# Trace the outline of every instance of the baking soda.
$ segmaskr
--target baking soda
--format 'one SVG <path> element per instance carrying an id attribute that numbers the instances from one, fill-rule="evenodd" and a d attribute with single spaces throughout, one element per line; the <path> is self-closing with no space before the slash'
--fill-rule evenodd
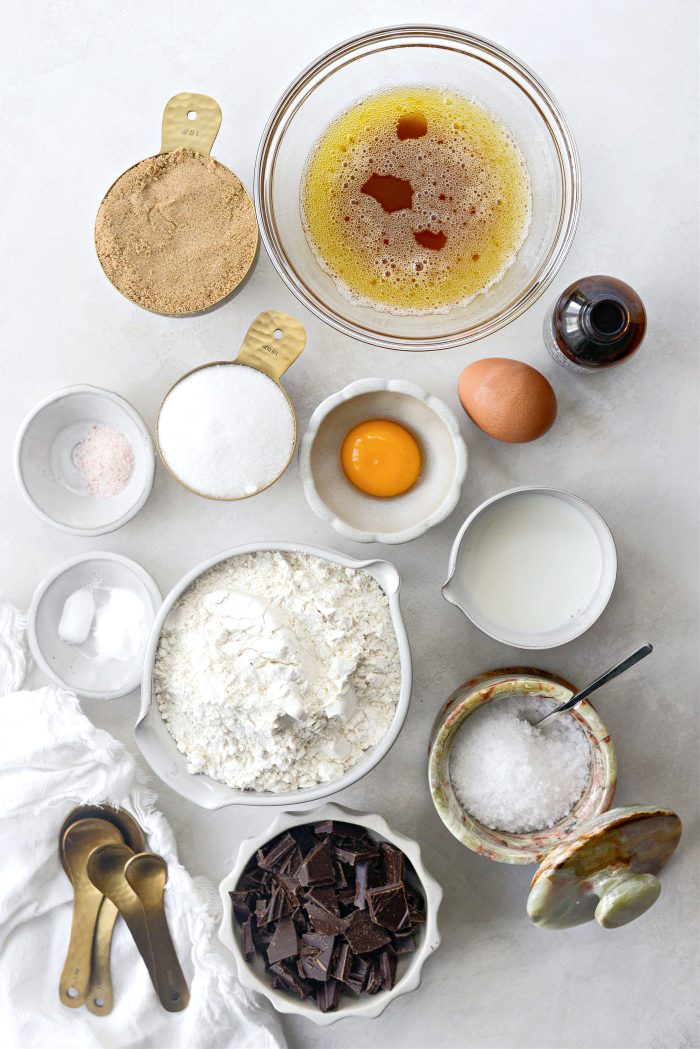
<path id="1" fill-rule="evenodd" d="M 282 389 L 268 375 L 247 366 L 221 364 L 200 369 L 181 380 L 165 398 L 158 421 L 158 441 L 161 453 L 169 469 L 188 487 L 206 496 L 227 499 L 242 498 L 256 493 L 271 484 L 285 469 L 292 455 L 296 439 L 296 426 L 293 411 Z"/>
<path id="2" fill-rule="evenodd" d="M 566 714 L 554 718 L 541 728 L 532 725 L 528 719 L 536 720 L 555 708 L 554 702 L 513 696 L 495 700 L 470 716 L 459 730 L 452 747 L 449 769 L 452 786 L 461 804 L 479 822 L 491 828 L 513 833 L 526 833 L 550 827 L 570 813 L 586 787 L 590 772 L 590 749 L 584 733 L 574 718 Z"/>

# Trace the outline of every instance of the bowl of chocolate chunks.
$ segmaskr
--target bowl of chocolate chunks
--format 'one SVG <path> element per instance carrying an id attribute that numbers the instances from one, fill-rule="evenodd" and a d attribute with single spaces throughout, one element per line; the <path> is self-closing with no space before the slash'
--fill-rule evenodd
<path id="1" fill-rule="evenodd" d="M 423 864 L 418 844 L 391 829 L 382 817 L 330 804 L 312 810 L 282 813 L 263 836 L 243 840 L 234 870 L 219 885 L 224 914 L 219 937 L 233 954 L 241 983 L 265 996 L 278 1011 L 303 1016 L 324 1026 L 347 1016 L 377 1017 L 393 999 L 418 988 L 423 964 L 441 943 L 436 918 L 443 892 Z"/>

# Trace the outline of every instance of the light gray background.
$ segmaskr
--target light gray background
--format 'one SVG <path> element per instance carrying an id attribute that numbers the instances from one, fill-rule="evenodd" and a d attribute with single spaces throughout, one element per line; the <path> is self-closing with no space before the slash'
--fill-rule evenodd
<path id="1" fill-rule="evenodd" d="M 383 813 L 395 827 L 421 841 L 427 865 L 445 887 L 442 949 L 426 967 L 423 987 L 374 1021 L 341 1022 L 327 1032 L 300 1021 L 284 1021 L 292 1046 L 469 1047 L 689 1047 L 698 1045 L 698 751 L 697 362 L 698 358 L 697 3 L 572 0 L 457 2 L 362 0 L 341 4 L 318 0 L 59 2 L 4 0 L 2 23 L 2 265 L 1 580 L 8 597 L 25 608 L 40 577 L 60 560 L 91 548 L 118 551 L 142 562 L 165 592 L 195 562 L 223 548 L 258 539 L 299 540 L 395 561 L 403 577 L 403 604 L 415 662 L 415 686 L 409 718 L 395 748 L 375 772 L 339 798 L 347 804 Z M 162 106 L 178 90 L 204 91 L 218 98 L 225 116 L 214 152 L 251 186 L 255 149 L 265 120 L 282 89 L 313 57 L 345 37 L 373 26 L 411 20 L 450 23 L 495 39 L 533 67 L 553 90 L 574 128 L 583 170 L 583 212 L 574 246 L 550 293 L 511 327 L 479 344 L 449 352 L 408 356 L 361 346 L 326 329 L 286 292 L 263 251 L 256 272 L 237 298 L 208 316 L 179 320 L 156 317 L 129 304 L 108 285 L 95 258 L 91 230 L 101 196 L 119 172 L 158 148 Z M 433 811 L 426 784 L 426 751 L 432 719 L 451 689 L 475 672 L 529 658 L 484 637 L 440 597 L 451 542 L 465 515 L 484 498 L 518 483 L 562 486 L 592 502 L 608 521 L 619 547 L 618 584 L 606 613 L 584 638 L 531 660 L 581 683 L 648 638 L 657 650 L 639 671 L 610 686 L 598 703 L 619 750 L 619 804 L 658 803 L 675 807 L 686 823 L 679 853 L 664 872 L 662 897 L 651 913 L 628 928 L 605 933 L 594 924 L 554 935 L 529 926 L 524 905 L 533 870 L 489 863 L 466 850 L 448 834 Z M 55 532 L 32 515 L 13 485 L 10 448 L 19 421 L 39 398 L 58 387 L 87 381 L 123 393 L 151 423 L 163 391 L 185 369 L 235 353 L 252 317 L 270 306 L 293 312 L 308 327 L 308 348 L 285 380 L 303 428 L 317 402 L 347 382 L 368 375 L 407 377 L 426 386 L 458 410 L 456 379 L 466 364 L 483 355 L 517 357 L 538 366 L 556 386 L 560 414 L 553 432 L 532 446 L 512 447 L 489 441 L 461 415 L 472 462 L 461 503 L 447 522 L 403 549 L 364 548 L 343 540 L 308 511 L 294 464 L 274 488 L 244 504 L 220 505 L 196 499 L 158 469 L 153 495 L 139 516 L 116 534 L 89 541 Z M 542 345 L 540 326 L 553 293 L 578 276 L 599 271 L 621 276 L 638 289 L 648 306 L 650 331 L 636 359 L 607 375 L 578 378 L 551 362 Z M 229 869 L 241 837 L 270 823 L 272 811 L 241 808 L 206 814 L 152 780 L 190 872 L 219 880 Z M 91 718 L 130 746 L 138 696 L 85 706 Z"/>

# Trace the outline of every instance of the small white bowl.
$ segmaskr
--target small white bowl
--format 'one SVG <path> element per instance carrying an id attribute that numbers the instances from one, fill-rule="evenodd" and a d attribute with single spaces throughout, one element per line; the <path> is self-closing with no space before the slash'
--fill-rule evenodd
<path id="1" fill-rule="evenodd" d="M 155 454 L 150 434 L 142 418 L 128 402 L 115 393 L 88 385 L 78 385 L 54 392 L 39 402 L 24 419 L 17 434 L 14 452 L 15 476 L 22 495 L 38 517 L 62 531 L 83 536 L 96 536 L 116 530 L 132 518 L 144 505 L 151 491 L 155 468 Z M 125 435 L 134 451 L 134 468 L 129 482 L 120 494 L 110 498 L 97 498 L 85 492 L 72 459 L 73 450 L 95 423 L 111 426 Z"/>
<path id="2" fill-rule="evenodd" d="M 136 562 L 116 553 L 93 551 L 72 558 L 56 566 L 40 583 L 33 596 L 27 618 L 27 633 L 29 645 L 36 664 L 52 681 L 85 699 L 116 699 L 127 695 L 136 689 L 141 679 L 143 660 L 149 630 L 161 602 L 161 594 L 151 576 Z M 75 591 L 96 585 L 100 588 L 122 587 L 134 591 L 141 599 L 145 608 L 144 642 L 140 654 L 126 663 L 115 659 L 96 662 L 90 638 L 82 645 L 67 644 L 58 636 L 58 627 L 66 599 Z M 97 589 L 98 605 L 101 592 Z"/>
<path id="3" fill-rule="evenodd" d="M 415 384 L 398 380 L 369 378 L 352 383 L 323 401 L 313 413 L 299 449 L 299 468 L 306 498 L 312 510 L 343 536 L 362 543 L 400 544 L 413 540 L 446 518 L 456 506 L 467 470 L 467 451 L 456 417 L 442 401 Z M 345 476 L 340 459 L 341 445 L 348 432 L 360 423 L 375 418 L 389 419 L 407 427 L 419 442 L 423 458 L 421 473 L 415 485 L 403 495 L 386 499 L 373 497 L 358 490 Z"/>
<path id="4" fill-rule="evenodd" d="M 423 864 L 420 848 L 417 843 L 391 829 L 380 815 L 363 813 L 335 804 L 327 804 L 317 809 L 281 813 L 263 835 L 242 840 L 234 870 L 220 882 L 219 890 L 223 906 L 223 917 L 219 932 L 220 939 L 234 956 L 240 982 L 248 988 L 264 995 L 279 1012 L 299 1015 L 319 1025 L 327 1026 L 347 1017 L 376 1018 L 395 999 L 420 987 L 422 967 L 427 959 L 440 945 L 437 916 L 443 893 L 439 884 L 428 872 Z M 336 1012 L 322 1013 L 312 1001 L 296 999 L 291 993 L 274 989 L 266 976 L 262 957 L 257 952 L 253 963 L 248 963 L 243 955 L 241 930 L 234 918 L 229 892 L 235 890 L 248 862 L 259 848 L 291 827 L 328 820 L 358 824 L 364 827 L 378 840 L 387 840 L 399 848 L 411 863 L 418 878 L 426 903 L 426 921 L 418 937 L 417 950 L 408 956 L 399 957 L 396 983 L 392 989 L 369 996 L 344 996 Z"/>
<path id="5" fill-rule="evenodd" d="M 272 542 L 246 545 L 219 553 L 197 565 L 178 582 L 165 598 L 153 624 L 144 659 L 140 710 L 134 733 L 137 746 L 152 769 L 170 788 L 201 807 L 212 810 L 231 805 L 281 806 L 322 800 L 356 782 L 377 765 L 388 752 L 400 733 L 408 711 L 412 685 L 412 673 L 410 649 L 399 606 L 400 578 L 395 566 L 384 560 L 358 561 L 338 552 L 294 543 Z M 236 790 L 202 773 L 194 774 L 187 770 L 187 758 L 180 752 L 161 715 L 154 695 L 153 676 L 156 654 L 163 624 L 178 599 L 197 578 L 215 565 L 241 554 L 276 550 L 312 555 L 343 566 L 366 571 L 378 582 L 388 599 L 391 618 L 398 646 L 400 666 L 400 691 L 393 719 L 386 734 L 381 741 L 365 753 L 361 760 L 339 779 L 295 791 L 279 793 Z"/>
<path id="6" fill-rule="evenodd" d="M 502 492 L 480 504 L 462 525 L 451 550 L 447 580 L 441 591 L 446 600 L 459 608 L 483 633 L 512 647 L 537 650 L 552 648 L 572 641 L 592 626 L 608 604 L 616 580 L 617 558 L 613 537 L 605 521 L 593 507 L 575 495 L 556 489 L 540 487 L 519 487 Z M 544 513 L 538 508 L 533 514 L 532 497 L 556 501 Z M 577 578 L 556 569 L 556 558 L 576 568 Z M 518 518 L 518 530 L 502 526 L 509 516 Z M 481 569 L 490 560 L 490 569 Z M 484 542 L 490 548 L 484 553 Z M 567 593 L 563 581 L 570 587 Z"/>

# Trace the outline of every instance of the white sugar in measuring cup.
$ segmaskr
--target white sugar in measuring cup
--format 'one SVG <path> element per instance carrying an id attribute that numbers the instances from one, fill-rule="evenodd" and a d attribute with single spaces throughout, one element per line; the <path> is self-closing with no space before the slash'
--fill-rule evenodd
<path id="1" fill-rule="evenodd" d="M 166 469 L 182 486 L 199 496 L 219 501 L 236 501 L 256 495 L 270 487 L 282 476 L 292 459 L 296 447 L 297 435 L 296 417 L 292 403 L 280 382 L 281 377 L 300 355 L 306 343 L 306 333 L 301 323 L 288 314 L 275 310 L 269 310 L 260 314 L 252 323 L 235 360 L 212 362 L 191 370 L 179 378 L 167 392 L 160 406 L 155 428 L 158 452 Z M 174 395 L 178 396 L 179 416 L 175 438 L 179 445 L 185 444 L 190 452 L 205 461 L 213 454 L 240 461 L 258 450 L 263 439 L 258 433 L 245 433 L 236 444 L 229 447 L 222 446 L 222 436 L 218 434 L 216 452 L 210 451 L 207 444 L 216 428 L 216 414 L 236 412 L 236 404 L 211 402 L 211 417 L 196 412 L 182 420 L 182 408 L 186 401 L 186 384 L 195 376 L 213 368 L 224 369 L 251 369 L 271 383 L 284 410 L 288 411 L 288 455 L 283 448 L 279 457 L 279 469 L 252 490 L 230 494 L 208 491 L 182 476 L 183 468 L 173 461 L 176 455 L 173 435 Z M 279 440 L 286 440 L 282 431 Z"/>

